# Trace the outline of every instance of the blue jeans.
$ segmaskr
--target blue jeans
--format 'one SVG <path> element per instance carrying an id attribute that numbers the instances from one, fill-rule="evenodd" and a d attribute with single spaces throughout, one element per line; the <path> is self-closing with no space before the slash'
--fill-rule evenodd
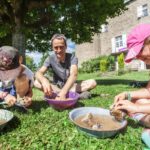
<path id="1" fill-rule="evenodd" d="M 14 85 L 12 85 L 11 88 L 0 88 L 0 91 L 7 92 L 11 95 L 14 96 L 16 96 L 16 90 Z"/>

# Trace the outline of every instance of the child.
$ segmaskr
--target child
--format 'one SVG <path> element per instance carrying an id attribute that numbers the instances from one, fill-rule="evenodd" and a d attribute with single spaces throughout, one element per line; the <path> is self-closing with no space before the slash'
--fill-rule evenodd
<path id="1" fill-rule="evenodd" d="M 19 55 L 18 50 L 13 47 L 9 46 L 3 46 L 1 47 L 0 48 L 0 99 L 5 101 L 9 106 L 12 106 L 19 103 L 24 106 L 26 107 L 30 105 L 31 105 L 32 97 L 33 76 L 33 75 L 32 71 L 25 66 L 21 64 L 21 58 Z M 19 98 L 17 101 L 17 95 L 20 95 L 20 92 L 21 89 L 24 89 L 24 84 L 27 80 L 29 81 L 30 79 L 31 83 L 29 86 L 26 87 L 28 88 L 26 93 L 23 94 L 22 92 L 21 97 L 24 97 L 23 101 L 21 102 Z M 19 91 L 18 88 L 20 89 Z M 19 92 L 19 93 L 15 93 L 18 92 Z M 29 85 L 29 82 L 28 83 Z M 16 90 L 17 89 L 17 92 Z"/>
<path id="2" fill-rule="evenodd" d="M 139 121 L 142 125 L 146 127 L 146 128 L 142 134 L 142 139 L 149 148 L 150 148 L 150 102 L 150 81 L 145 89 L 141 89 L 136 91 L 124 92 L 121 93 L 116 96 L 114 101 L 115 109 L 125 110 L 131 117 Z M 125 60 L 127 63 L 136 58 L 143 61 L 147 64 L 150 64 L 150 24 L 143 24 L 136 26 L 129 34 L 127 40 L 128 53 L 125 59 Z"/>

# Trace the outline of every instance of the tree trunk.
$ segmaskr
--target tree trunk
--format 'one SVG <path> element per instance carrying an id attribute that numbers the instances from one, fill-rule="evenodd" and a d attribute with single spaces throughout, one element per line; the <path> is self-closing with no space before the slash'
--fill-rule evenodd
<path id="1" fill-rule="evenodd" d="M 12 46 L 18 49 L 19 53 L 23 58 L 23 64 L 25 64 L 26 63 L 25 58 L 25 35 L 23 33 L 19 32 L 15 33 L 13 33 L 12 38 Z"/>
<path id="2" fill-rule="evenodd" d="M 25 38 L 25 34 L 22 32 L 23 26 L 24 13 L 26 13 L 22 10 L 24 10 L 23 7 L 24 4 L 22 3 L 25 1 L 20 0 L 16 0 L 16 2 L 15 0 L 13 4 L 14 8 L 14 20 L 15 24 L 14 29 L 12 33 L 12 46 L 13 46 L 18 49 L 19 53 L 23 58 L 23 62 L 25 65 L 25 41 L 26 43 Z"/>

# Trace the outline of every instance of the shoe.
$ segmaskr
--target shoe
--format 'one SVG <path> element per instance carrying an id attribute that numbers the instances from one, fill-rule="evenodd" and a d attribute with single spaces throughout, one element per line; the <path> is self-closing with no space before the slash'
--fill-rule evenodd
<path id="1" fill-rule="evenodd" d="M 79 99 L 90 99 L 91 97 L 91 93 L 89 91 L 86 91 L 81 93 L 80 92 Z"/>

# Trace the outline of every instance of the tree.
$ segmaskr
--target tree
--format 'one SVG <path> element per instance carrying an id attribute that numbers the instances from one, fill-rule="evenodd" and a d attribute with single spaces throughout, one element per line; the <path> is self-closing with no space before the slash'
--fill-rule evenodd
<path id="1" fill-rule="evenodd" d="M 96 33 L 99 33 L 102 24 L 106 23 L 106 19 L 110 17 L 114 17 L 120 14 L 125 10 L 125 6 L 122 0 L 0 0 L 0 41 L 1 45 L 12 45 L 19 49 L 20 53 L 24 56 L 25 52 L 25 49 L 42 51 L 43 53 L 49 49 L 49 41 L 52 34 L 57 33 L 63 33 L 69 38 L 70 38 L 77 43 L 88 42 L 92 40 L 92 36 Z"/>
<path id="2" fill-rule="evenodd" d="M 37 69 L 37 66 L 34 62 L 33 58 L 27 55 L 26 58 L 26 64 L 28 68 L 30 68 L 34 73 Z"/>
<path id="3" fill-rule="evenodd" d="M 50 52 L 46 52 L 44 53 L 43 53 L 39 63 L 38 62 L 37 68 L 39 68 L 43 65 L 45 60 L 47 57 L 49 53 Z"/>

